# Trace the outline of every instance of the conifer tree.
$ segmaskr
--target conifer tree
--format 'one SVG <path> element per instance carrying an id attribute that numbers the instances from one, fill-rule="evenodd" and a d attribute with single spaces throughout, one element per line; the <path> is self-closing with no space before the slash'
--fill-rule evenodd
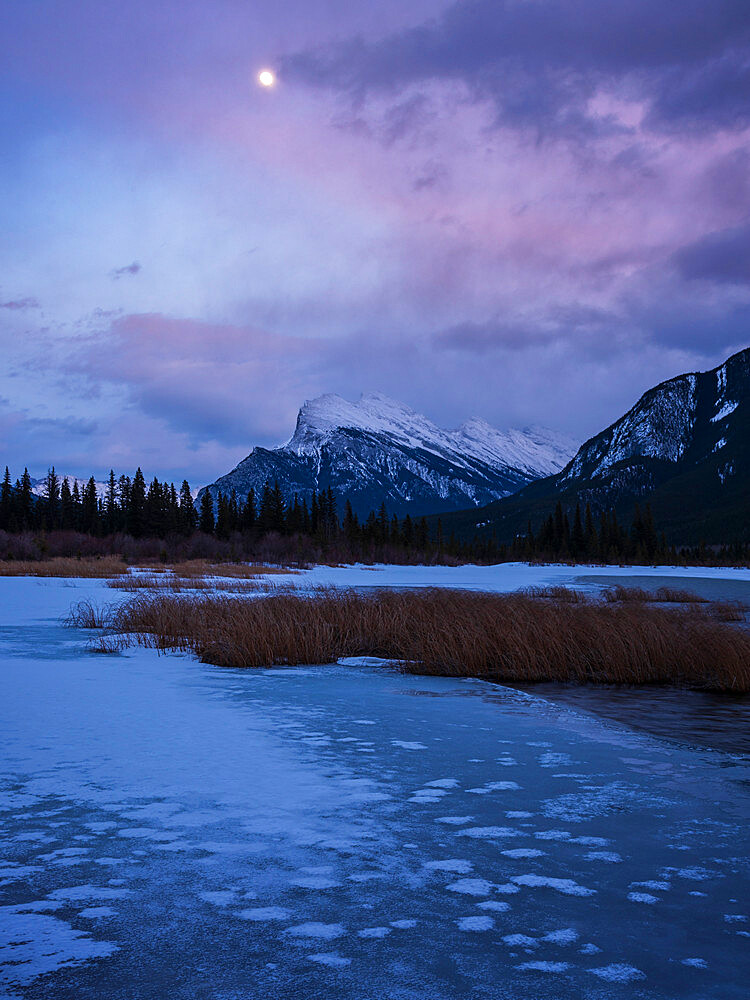
<path id="1" fill-rule="evenodd" d="M 586 540 L 581 516 L 580 503 L 577 503 L 575 513 L 571 539 L 571 551 L 574 556 L 578 556 L 584 552 Z"/>
<path id="2" fill-rule="evenodd" d="M 27 468 L 24 468 L 24 472 L 19 484 L 18 492 L 19 494 L 19 503 L 18 507 L 19 515 L 18 519 L 20 524 L 21 530 L 29 530 L 33 525 L 33 496 L 30 476 Z"/>
<path id="3" fill-rule="evenodd" d="M 196 528 L 197 521 L 195 508 L 189 484 L 187 480 L 183 480 L 180 491 L 179 502 L 179 530 L 181 534 L 188 536 L 192 535 Z"/>
<path id="4" fill-rule="evenodd" d="M 200 505 L 199 530 L 205 534 L 212 535 L 215 529 L 214 512 L 214 506 L 212 497 L 208 489 L 205 489 L 202 495 Z"/>
<path id="5" fill-rule="evenodd" d="M 60 525 L 63 530 L 70 530 L 74 528 L 76 521 L 69 481 L 65 475 L 60 486 Z"/>
<path id="6" fill-rule="evenodd" d="M 216 537 L 224 539 L 228 538 L 230 533 L 230 518 L 229 503 L 223 492 L 219 491 L 217 499 L 217 509 L 215 529 Z"/>
<path id="7" fill-rule="evenodd" d="M 98 534 L 99 524 L 99 520 L 98 497 L 95 479 L 91 476 L 83 490 L 82 505 L 82 525 L 83 531 L 93 535 Z"/>
<path id="8" fill-rule="evenodd" d="M 118 526 L 117 521 L 118 507 L 117 486 L 114 471 L 111 469 L 109 474 L 104 505 L 104 524 L 107 534 L 113 534 L 116 530 Z"/>
<path id="9" fill-rule="evenodd" d="M 4 478 L 0 490 L 0 530 L 10 530 L 11 526 L 13 501 L 13 491 L 9 469 L 10 468 L 6 465 Z"/>
<path id="10" fill-rule="evenodd" d="M 60 508 L 60 485 L 58 476 L 56 474 L 54 465 L 48 471 L 45 479 L 43 489 L 44 517 L 45 525 L 49 530 L 53 530 L 59 526 Z"/>
<path id="11" fill-rule="evenodd" d="M 248 492 L 246 501 L 242 509 L 241 521 L 243 529 L 251 529 L 255 527 L 257 519 L 257 515 L 255 494 L 255 490 L 252 486 Z"/>
<path id="12" fill-rule="evenodd" d="M 146 491 L 145 480 L 141 468 L 138 466 L 129 491 L 128 515 L 127 527 L 130 534 L 137 538 L 142 536 L 144 531 L 146 500 Z"/>

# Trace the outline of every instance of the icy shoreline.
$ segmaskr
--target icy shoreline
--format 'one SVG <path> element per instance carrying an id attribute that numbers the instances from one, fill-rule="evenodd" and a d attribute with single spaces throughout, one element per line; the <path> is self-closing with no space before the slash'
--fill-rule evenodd
<path id="1" fill-rule="evenodd" d="M 85 634 L 63 630 L 57 620 L 74 598 L 117 599 L 100 581 L 15 580 L 0 580 L 0 989 L 6 996 L 58 1000 L 150 1000 L 154 996 L 213 998 L 304 995 L 343 1000 L 476 1000 L 598 1000 L 615 996 L 654 1000 L 741 1000 L 749 972 L 748 766 L 725 755 L 696 752 L 521 692 L 471 681 L 411 676 L 353 665 L 234 672 L 143 649 L 112 657 L 86 655 Z"/>

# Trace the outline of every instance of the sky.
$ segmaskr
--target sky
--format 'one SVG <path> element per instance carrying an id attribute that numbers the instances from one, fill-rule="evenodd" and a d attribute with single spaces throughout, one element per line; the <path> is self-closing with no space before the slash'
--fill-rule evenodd
<path id="1" fill-rule="evenodd" d="M 0 459 L 18 476 L 25 465 L 40 477 L 50 464 L 72 476 L 134 470 L 200 485 L 231 469 L 254 445 L 275 446 L 289 438 L 302 401 L 330 391 L 354 400 L 363 392 L 385 392 L 448 428 L 477 415 L 500 427 L 542 424 L 585 439 L 624 413 L 648 387 L 682 372 L 709 368 L 750 343 L 750 8 L 746 0 L 280 0 L 133 0 L 121 6 L 94 0 L 4 0 L 0 52 Z M 276 74 L 273 88 L 257 83 L 263 68 Z"/>

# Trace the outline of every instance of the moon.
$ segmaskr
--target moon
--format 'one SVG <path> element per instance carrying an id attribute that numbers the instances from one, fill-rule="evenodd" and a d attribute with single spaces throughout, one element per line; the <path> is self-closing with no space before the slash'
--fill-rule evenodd
<path id="1" fill-rule="evenodd" d="M 270 69 L 263 69 L 258 74 L 257 78 L 260 85 L 266 88 L 270 88 L 273 87 L 276 81 L 275 75 Z"/>

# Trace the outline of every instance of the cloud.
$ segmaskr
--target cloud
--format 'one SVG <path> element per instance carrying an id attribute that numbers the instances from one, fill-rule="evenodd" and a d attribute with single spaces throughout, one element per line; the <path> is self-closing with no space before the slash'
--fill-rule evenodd
<path id="1" fill-rule="evenodd" d="M 122 277 L 130 275 L 131 276 L 137 275 L 142 269 L 142 265 L 138 261 L 133 261 L 131 264 L 115 269 L 109 273 L 113 280 L 118 280 Z"/>
<path id="2" fill-rule="evenodd" d="M 14 311 L 21 311 L 31 309 L 37 309 L 41 307 L 37 299 L 32 297 L 27 297 L 20 299 L 0 302 L 0 309 L 4 309 Z"/>
<path id="3" fill-rule="evenodd" d="M 144 414 L 162 421 L 176 432 L 187 433 L 195 443 L 218 440 L 225 445 L 245 445 L 273 440 L 280 426 L 292 419 L 306 388 L 306 373 L 316 368 L 315 359 L 320 353 L 318 342 L 302 338 L 274 336 L 256 328 L 224 325 L 152 314 L 121 316 L 96 335 L 82 338 L 77 347 L 68 348 L 61 363 L 68 373 L 84 377 L 106 397 L 108 385 L 123 389 L 129 402 Z"/>
<path id="4" fill-rule="evenodd" d="M 708 234 L 695 242 L 677 251 L 674 255 L 673 260 L 681 276 L 688 281 L 702 280 L 721 284 L 750 285 L 750 219 L 738 225 Z"/>
<path id="5" fill-rule="evenodd" d="M 749 81 L 750 25 L 746 0 L 683 0 L 679 3 L 655 3 L 651 0 L 623 0 L 602 6 L 601 0 L 460 0 L 447 8 L 439 18 L 370 42 L 358 37 L 325 47 L 299 51 L 284 59 L 284 73 L 311 84 L 344 92 L 361 102 L 367 95 L 400 93 L 407 86 L 428 81 L 461 82 L 472 100 L 492 102 L 498 124 L 535 130 L 539 135 L 562 134 L 575 138 L 602 134 L 616 125 L 614 118 L 591 111 L 589 104 L 601 92 L 616 92 L 626 99 L 645 102 L 648 126 L 655 130 L 689 129 L 700 123 L 703 128 L 738 128 L 750 123 Z"/>

